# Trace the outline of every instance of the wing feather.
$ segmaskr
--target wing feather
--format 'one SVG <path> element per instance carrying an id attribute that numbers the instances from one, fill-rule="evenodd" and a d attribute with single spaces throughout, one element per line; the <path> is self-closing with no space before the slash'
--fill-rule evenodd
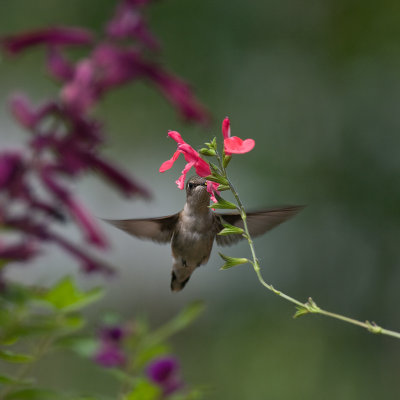
<path id="1" fill-rule="evenodd" d="M 279 225 L 295 215 L 305 207 L 303 206 L 299 206 L 291 206 L 279 207 L 256 211 L 247 213 L 247 225 L 251 236 L 256 237 L 261 235 Z M 216 214 L 216 218 L 221 219 L 226 222 L 237 227 L 244 228 L 242 220 L 239 213 L 231 213 L 229 214 Z M 218 245 L 223 246 L 231 245 L 244 238 L 239 234 L 228 235 L 216 236 L 216 241 Z M 222 230 L 223 226 L 220 219 L 218 226 L 218 231 Z"/>
<path id="2" fill-rule="evenodd" d="M 179 213 L 167 216 L 155 218 L 134 219 L 118 220 L 113 220 L 105 219 L 103 220 L 126 232 L 140 239 L 147 239 L 159 243 L 166 243 L 170 242 L 179 217 Z"/>

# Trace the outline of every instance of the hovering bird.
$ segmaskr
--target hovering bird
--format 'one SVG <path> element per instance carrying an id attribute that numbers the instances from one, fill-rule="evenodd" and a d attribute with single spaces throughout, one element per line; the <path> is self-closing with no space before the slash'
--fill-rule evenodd
<path id="1" fill-rule="evenodd" d="M 223 222 L 243 228 L 243 222 L 238 212 L 226 214 L 215 213 L 209 208 L 210 202 L 210 195 L 207 191 L 206 179 L 195 175 L 187 181 L 186 188 L 186 202 L 183 209 L 178 213 L 162 217 L 138 219 L 114 220 L 104 220 L 107 222 L 128 233 L 141 239 L 148 239 L 160 243 L 171 243 L 173 261 L 171 283 L 171 291 L 179 291 L 184 288 L 194 270 L 202 264 L 206 264 L 210 256 L 214 240 L 221 246 L 231 245 L 243 239 L 242 234 L 217 235 L 223 228 Z M 295 215 L 301 210 L 304 206 L 285 206 L 287 207 L 273 208 L 247 213 L 247 223 L 250 235 L 253 237 L 261 235 Z"/>

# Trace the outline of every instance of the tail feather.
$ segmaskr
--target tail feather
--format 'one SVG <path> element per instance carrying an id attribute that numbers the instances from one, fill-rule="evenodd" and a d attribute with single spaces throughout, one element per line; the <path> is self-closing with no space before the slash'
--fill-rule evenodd
<path id="1" fill-rule="evenodd" d="M 187 265 L 182 265 L 182 263 L 175 261 L 173 265 L 173 267 L 171 275 L 171 284 L 170 286 L 172 291 L 181 291 L 185 286 L 189 280 L 196 267 L 192 267 Z"/>

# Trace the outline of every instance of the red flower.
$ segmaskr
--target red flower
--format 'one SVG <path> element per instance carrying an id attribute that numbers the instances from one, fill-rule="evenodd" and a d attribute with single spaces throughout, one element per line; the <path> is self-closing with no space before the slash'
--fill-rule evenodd
<path id="1" fill-rule="evenodd" d="M 181 153 L 183 154 L 185 159 L 187 163 L 181 175 L 176 182 L 179 189 L 184 190 L 184 183 L 188 172 L 193 166 L 195 169 L 198 176 L 205 177 L 211 175 L 211 171 L 209 166 L 207 162 L 202 159 L 197 151 L 184 141 L 179 133 L 175 131 L 170 131 L 167 135 L 178 143 L 178 148 L 170 160 L 165 161 L 160 167 L 159 172 L 164 172 L 169 169 L 170 169 Z"/>
<path id="2" fill-rule="evenodd" d="M 15 35 L 6 37 L 3 38 L 0 43 L 11 53 L 17 53 L 24 50 L 29 47 L 42 44 L 47 45 L 55 45 L 59 46 L 72 45 L 86 45 L 92 43 L 93 39 L 93 36 L 91 32 L 85 29 L 76 27 L 56 27 L 52 28 L 42 29 L 30 31 Z"/>
<path id="3" fill-rule="evenodd" d="M 250 151 L 254 148 L 255 142 L 253 139 L 247 139 L 243 140 L 237 136 L 231 137 L 230 126 L 230 121 L 227 116 L 222 123 L 222 131 L 224 139 L 224 149 L 226 155 L 235 154 L 242 154 L 246 153 Z"/>

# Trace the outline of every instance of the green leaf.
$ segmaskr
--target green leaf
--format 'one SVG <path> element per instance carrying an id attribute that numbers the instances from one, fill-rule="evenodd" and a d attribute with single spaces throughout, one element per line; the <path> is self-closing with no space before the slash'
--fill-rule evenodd
<path id="1" fill-rule="evenodd" d="M 96 351 L 98 347 L 98 341 L 94 337 L 84 336 L 77 336 L 73 337 L 67 337 L 61 338 L 56 341 L 56 345 L 71 350 L 84 357 L 89 358 L 93 356 Z"/>
<path id="2" fill-rule="evenodd" d="M 204 308 L 203 302 L 195 301 L 190 304 L 182 310 L 179 314 L 162 326 L 152 333 L 148 334 L 147 338 L 146 338 L 151 345 L 162 342 L 172 335 L 185 328 L 195 320 L 203 312 Z"/>
<path id="3" fill-rule="evenodd" d="M 220 196 L 216 193 L 214 193 L 216 198 L 218 202 L 211 205 L 208 207 L 215 209 L 237 209 L 237 207 L 235 204 L 228 201 L 227 201 Z"/>
<path id="4" fill-rule="evenodd" d="M 223 167 L 226 168 L 231 160 L 232 158 L 232 156 L 230 155 L 224 155 L 223 160 Z"/>
<path id="5" fill-rule="evenodd" d="M 216 154 L 215 150 L 211 149 L 203 148 L 199 150 L 199 153 L 206 156 L 215 156 Z"/>
<path id="6" fill-rule="evenodd" d="M 83 293 L 75 284 L 75 282 L 70 277 L 66 277 L 58 282 L 55 286 L 38 298 L 49 303 L 54 307 L 65 312 L 81 309 L 97 300 L 102 296 L 103 292 L 101 288 L 96 288 Z"/>
<path id="7" fill-rule="evenodd" d="M 224 228 L 218 234 L 218 235 L 222 235 L 239 234 L 243 234 L 244 232 L 245 231 L 241 228 L 228 224 L 223 224 Z"/>
<path id="8" fill-rule="evenodd" d="M 204 178 L 207 180 L 219 183 L 219 184 L 228 185 L 230 185 L 229 184 L 228 180 L 221 175 L 219 174 L 214 174 L 206 177 Z"/>
<path id="9" fill-rule="evenodd" d="M 0 384 L 7 385 L 11 384 L 16 385 L 14 384 L 23 385 L 29 385 L 34 383 L 34 380 L 32 379 L 27 379 L 23 380 L 17 379 L 13 377 L 5 375 L 0 375 Z"/>
<path id="10" fill-rule="evenodd" d="M 18 353 L 15 353 L 11 351 L 7 350 L 0 350 L 0 359 L 13 363 L 28 363 L 33 361 L 35 359 L 30 355 Z"/>
<path id="11" fill-rule="evenodd" d="M 236 258 L 227 256 L 221 253 L 219 253 L 220 257 L 225 261 L 225 264 L 219 269 L 224 270 L 225 270 L 235 266 L 251 262 L 246 258 Z"/>
<path id="12" fill-rule="evenodd" d="M 65 399 L 64 396 L 56 392 L 42 389 L 31 388 L 29 389 L 24 389 L 15 391 L 5 396 L 4 400 L 54 400 Z"/>
<path id="13" fill-rule="evenodd" d="M 170 351 L 170 347 L 168 344 L 164 343 L 156 343 L 155 345 L 149 346 L 145 348 L 140 350 L 136 356 L 136 364 L 140 367 L 144 366 L 150 361 L 155 358 L 169 353 Z"/>
<path id="14" fill-rule="evenodd" d="M 142 379 L 138 381 L 138 382 L 132 392 L 131 392 L 123 397 L 123 400 L 157 400 L 161 398 L 161 389 L 148 381 L 149 380 Z"/>
<path id="15" fill-rule="evenodd" d="M 306 309 L 308 308 L 297 306 L 296 307 L 297 310 L 293 316 L 293 318 L 297 318 L 299 317 L 307 314 L 311 312 L 310 311 Z"/>
<path id="16" fill-rule="evenodd" d="M 229 185 L 225 185 L 221 184 L 218 186 L 218 190 L 221 191 L 225 191 L 230 190 L 230 186 Z"/>

